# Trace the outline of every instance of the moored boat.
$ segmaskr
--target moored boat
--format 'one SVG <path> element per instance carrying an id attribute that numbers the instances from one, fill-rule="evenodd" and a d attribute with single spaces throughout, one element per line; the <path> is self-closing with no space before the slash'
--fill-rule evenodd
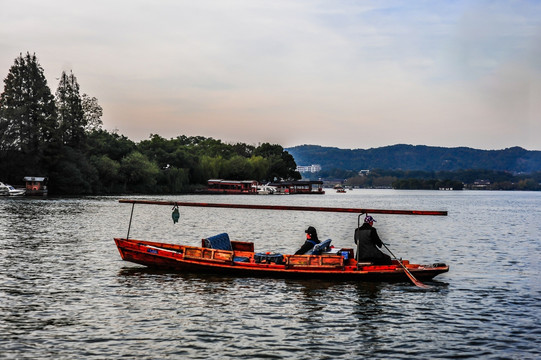
<path id="1" fill-rule="evenodd" d="M 210 194 L 241 194 L 245 195 L 250 194 L 257 194 L 257 188 L 258 182 L 254 180 L 233 180 L 213 179 L 209 179 L 207 188 L 204 192 Z"/>
<path id="2" fill-rule="evenodd" d="M 5 183 L 0 182 L 0 195 L 7 196 L 21 196 L 25 194 L 26 190 L 27 189 L 18 189 L 8 184 L 3 184 Z"/>
<path id="3" fill-rule="evenodd" d="M 278 254 L 266 252 L 255 252 L 253 242 L 245 241 L 231 241 L 227 232 L 201 239 L 201 246 L 193 246 L 143 240 L 130 239 L 131 217 L 126 238 L 113 238 L 123 260 L 151 267 L 184 272 L 227 274 L 242 276 L 261 276 L 287 278 L 325 278 L 337 280 L 378 281 L 394 282 L 411 281 L 418 286 L 425 287 L 419 280 L 429 280 L 442 273 L 449 271 L 449 266 L 443 263 L 427 264 L 412 264 L 408 260 L 394 259 L 390 265 L 378 265 L 368 262 L 357 262 L 354 257 L 354 250 L 350 248 L 333 248 L 329 239 L 318 244 L 308 253 L 301 255 Z M 354 212 L 364 214 L 368 212 L 376 213 L 422 215 L 446 215 L 446 212 L 426 211 L 362 209 L 289 206 L 228 204 L 190 203 L 161 201 L 129 200 L 125 199 L 119 202 L 132 204 L 132 215 L 135 204 L 147 204 L 183 206 L 280 210 Z"/>
<path id="4" fill-rule="evenodd" d="M 47 196 L 48 192 L 47 183 L 49 178 L 45 177 L 40 177 L 28 176 L 23 179 L 26 184 L 26 195 L 35 196 Z"/>
<path id="5" fill-rule="evenodd" d="M 1 182 L 0 183 L 0 196 L 8 196 L 9 194 L 9 189 L 7 185 Z"/>
<path id="6" fill-rule="evenodd" d="M 12 186 L 8 184 L 6 184 L 8 188 L 9 194 L 11 196 L 21 196 L 25 195 L 26 191 L 26 189 L 19 189 L 15 188 Z"/>
<path id="7" fill-rule="evenodd" d="M 267 184 L 256 185 L 253 187 L 255 187 L 258 194 L 267 195 L 275 194 L 277 192 L 277 188 L 273 186 L 270 186 L 268 182 Z"/>

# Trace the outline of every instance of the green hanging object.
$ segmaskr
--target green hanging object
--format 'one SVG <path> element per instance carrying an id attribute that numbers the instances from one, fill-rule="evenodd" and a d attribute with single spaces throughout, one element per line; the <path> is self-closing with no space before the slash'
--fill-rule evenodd
<path id="1" fill-rule="evenodd" d="M 172 217 L 174 224 L 178 222 L 180 215 L 178 207 L 178 205 L 175 205 L 173 208 Z"/>

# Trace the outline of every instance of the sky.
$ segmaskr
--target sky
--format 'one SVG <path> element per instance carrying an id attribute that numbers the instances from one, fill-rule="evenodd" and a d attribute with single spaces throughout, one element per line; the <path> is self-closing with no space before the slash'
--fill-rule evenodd
<path id="1" fill-rule="evenodd" d="M 56 91 L 61 73 L 74 71 L 82 92 L 97 98 L 103 109 L 103 127 L 137 141 L 148 139 L 152 133 L 168 139 L 181 135 L 211 137 L 229 143 L 241 142 L 254 145 L 267 142 L 287 147 L 309 144 L 351 149 L 365 149 L 398 144 L 456 147 L 462 146 L 490 150 L 518 146 L 531 150 L 541 150 L 541 1 L 473 1 L 253 0 L 120 0 L 94 1 L 66 0 L 0 0 L 0 75 L 3 81 L 20 53 L 36 53 L 52 92 Z"/>

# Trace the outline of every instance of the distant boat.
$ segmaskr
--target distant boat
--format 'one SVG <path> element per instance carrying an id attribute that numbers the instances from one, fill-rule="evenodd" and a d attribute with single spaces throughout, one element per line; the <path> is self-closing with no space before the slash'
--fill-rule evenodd
<path id="1" fill-rule="evenodd" d="M 199 192 L 211 194 L 323 194 L 325 193 L 322 186 L 323 182 L 321 181 L 282 181 L 267 183 L 263 185 L 254 180 L 235 180 L 209 179 L 207 189 Z"/>
<path id="2" fill-rule="evenodd" d="M 47 185 L 48 177 L 32 177 L 28 176 L 23 179 L 26 183 L 26 195 L 42 196 L 46 196 L 48 192 Z"/>
<path id="3" fill-rule="evenodd" d="M 324 194 L 325 192 L 323 189 L 323 182 L 319 180 L 301 180 L 297 181 L 282 181 L 272 182 L 266 185 L 272 186 L 276 188 L 275 194 Z"/>
<path id="4" fill-rule="evenodd" d="M 211 194 L 257 194 L 257 188 L 258 182 L 254 180 L 233 180 L 213 179 L 209 179 L 207 189 L 203 192 Z"/>
<path id="5" fill-rule="evenodd" d="M 26 189 L 17 189 L 12 186 L 8 184 L 6 184 L 9 190 L 9 195 L 12 196 L 21 196 L 25 195 L 26 191 Z"/>
<path id="6" fill-rule="evenodd" d="M 258 194 L 269 195 L 274 194 L 277 192 L 277 188 L 274 186 L 270 186 L 268 182 L 267 184 L 261 185 L 254 185 Z"/>
<path id="7" fill-rule="evenodd" d="M 334 186 L 334 190 L 335 189 L 337 193 L 346 193 L 346 191 L 344 187 L 339 184 L 338 184 Z"/>
<path id="8" fill-rule="evenodd" d="M 26 190 L 27 189 L 17 189 L 12 186 L 8 184 L 5 184 L 0 182 L 0 195 L 3 196 L 21 196 L 25 194 Z"/>

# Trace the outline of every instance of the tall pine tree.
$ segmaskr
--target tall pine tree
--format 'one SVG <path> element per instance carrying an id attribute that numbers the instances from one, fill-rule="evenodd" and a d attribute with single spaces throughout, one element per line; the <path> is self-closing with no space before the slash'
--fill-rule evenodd
<path id="1" fill-rule="evenodd" d="M 63 71 L 59 83 L 56 93 L 56 103 L 58 114 L 58 120 L 63 143 L 73 148 L 81 148 L 85 142 L 85 135 L 86 119 L 84 114 L 82 100 L 79 91 L 79 85 L 76 78 L 72 72 L 68 75 Z"/>
<path id="2" fill-rule="evenodd" d="M 24 162 L 23 167 L 30 173 L 38 173 L 44 169 L 41 159 L 48 146 L 57 138 L 57 127 L 56 108 L 53 96 L 45 78 L 43 69 L 35 55 L 27 52 L 23 57 L 22 53 L 15 61 L 4 81 L 4 91 L 0 97 L 0 130 L 4 130 L 0 134 L 0 150 L 5 161 L 8 153 L 16 153 L 17 157 Z M 12 166 L 6 163 L 6 167 Z"/>

